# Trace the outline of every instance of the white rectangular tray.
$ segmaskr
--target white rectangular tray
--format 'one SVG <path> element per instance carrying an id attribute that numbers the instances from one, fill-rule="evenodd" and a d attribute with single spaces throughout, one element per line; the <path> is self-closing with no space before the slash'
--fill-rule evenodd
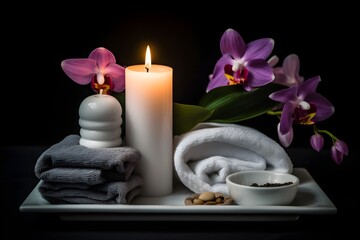
<path id="1" fill-rule="evenodd" d="M 200 206 L 186 206 L 183 201 L 194 193 L 181 184 L 175 184 L 173 194 L 161 197 L 137 197 L 129 204 L 51 204 L 42 198 L 38 190 L 39 183 L 20 206 L 20 212 L 47 213 L 58 213 L 63 220 L 114 220 L 137 221 L 284 221 L 297 220 L 300 215 L 319 215 L 334 214 L 338 211 L 335 206 L 314 180 L 306 169 L 302 168 L 295 168 L 293 174 L 299 177 L 300 183 L 297 195 L 291 205 L 285 206 L 251 206 L 229 205 L 218 206 L 214 205 Z"/>

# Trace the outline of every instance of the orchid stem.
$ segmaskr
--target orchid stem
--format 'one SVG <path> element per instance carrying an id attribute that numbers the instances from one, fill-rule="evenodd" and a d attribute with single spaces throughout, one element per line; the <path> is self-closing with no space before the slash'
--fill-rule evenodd
<path id="1" fill-rule="evenodd" d="M 283 111 L 272 111 L 271 110 L 267 111 L 268 116 L 269 115 L 276 116 L 280 119 L 282 112 Z"/>
<path id="2" fill-rule="evenodd" d="M 316 125 L 314 124 L 313 126 L 315 133 L 323 133 L 328 135 L 332 140 L 334 142 L 339 139 L 333 134 L 329 131 L 328 130 L 318 129 Z"/>
<path id="3" fill-rule="evenodd" d="M 267 114 L 272 115 L 278 116 L 282 114 L 282 111 L 273 111 L 269 110 L 271 111 L 267 111 Z"/>

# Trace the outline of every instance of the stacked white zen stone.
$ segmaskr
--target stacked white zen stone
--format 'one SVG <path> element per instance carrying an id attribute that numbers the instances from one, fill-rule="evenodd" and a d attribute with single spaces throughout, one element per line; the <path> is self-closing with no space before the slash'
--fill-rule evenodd
<path id="1" fill-rule="evenodd" d="M 110 95 L 102 94 L 96 94 L 88 97 L 83 100 L 79 108 L 79 114 L 80 136 L 81 136 L 79 144 L 91 148 L 108 148 L 121 146 L 122 142 L 121 136 L 122 130 L 121 131 L 122 117 L 122 109 L 121 105 L 117 99 Z"/>

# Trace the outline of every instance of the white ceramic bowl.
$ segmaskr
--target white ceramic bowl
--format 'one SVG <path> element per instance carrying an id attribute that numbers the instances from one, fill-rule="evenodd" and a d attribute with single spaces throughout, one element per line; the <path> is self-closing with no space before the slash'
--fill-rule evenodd
<path id="1" fill-rule="evenodd" d="M 296 195 L 299 183 L 298 177 L 288 173 L 284 173 L 262 170 L 264 171 L 244 171 L 231 174 L 226 177 L 226 182 L 231 198 L 239 205 L 289 205 L 294 199 Z M 255 183 L 259 185 L 279 183 L 277 184 L 282 184 L 287 182 L 291 182 L 291 184 L 278 186 L 265 186 L 255 187 L 250 185 Z"/>

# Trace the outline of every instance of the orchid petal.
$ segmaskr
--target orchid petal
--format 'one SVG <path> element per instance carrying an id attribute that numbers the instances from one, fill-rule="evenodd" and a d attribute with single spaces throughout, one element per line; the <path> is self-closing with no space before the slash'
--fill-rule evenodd
<path id="1" fill-rule="evenodd" d="M 316 114 L 313 120 L 317 122 L 320 121 L 324 120 L 328 118 L 334 113 L 335 109 L 333 105 L 332 105 L 330 101 L 321 95 L 317 93 L 315 93 L 310 95 L 305 99 L 305 100 L 310 103 L 314 104 L 316 107 Z"/>
<path id="2" fill-rule="evenodd" d="M 228 54 L 225 54 L 219 59 L 215 65 L 213 73 L 213 76 L 220 75 L 218 74 L 223 75 L 225 74 L 224 69 L 225 65 L 233 65 L 234 61 L 232 57 Z"/>
<path id="3" fill-rule="evenodd" d="M 63 60 L 61 63 L 61 67 L 68 77 L 77 83 L 83 85 L 90 83 L 93 77 L 96 73 L 96 61 L 92 59 L 66 59 L 68 60 Z"/>
<path id="4" fill-rule="evenodd" d="M 275 67 L 277 68 L 273 68 L 274 75 L 275 74 L 284 74 L 283 68 L 281 67 Z"/>
<path id="5" fill-rule="evenodd" d="M 269 59 L 268 59 L 267 63 L 268 62 L 271 67 L 273 67 L 279 62 L 279 58 L 275 55 L 273 56 Z"/>
<path id="6" fill-rule="evenodd" d="M 109 63 L 115 63 L 116 61 L 116 60 L 112 52 L 111 52 L 105 48 L 101 47 L 95 49 L 90 53 L 89 58 L 92 59 L 96 60 L 99 69 L 102 70 L 106 68 Z"/>
<path id="7" fill-rule="evenodd" d="M 272 69 L 267 62 L 267 61 L 260 59 L 254 59 L 256 60 L 251 60 L 247 62 L 246 67 L 249 71 L 248 81 L 248 85 L 251 86 L 256 87 L 265 85 L 273 81 L 275 77 L 273 73 Z"/>
<path id="8" fill-rule="evenodd" d="M 298 79 L 299 75 L 300 64 L 299 57 L 295 54 L 289 54 L 284 60 L 283 64 L 283 68 L 284 74 L 291 78 Z"/>
<path id="9" fill-rule="evenodd" d="M 283 67 L 274 68 L 273 71 L 275 75 L 275 78 L 274 83 L 277 83 L 286 86 L 290 87 L 291 86 L 302 83 L 305 79 L 303 77 L 299 75 L 300 62 L 298 56 L 294 54 L 290 54 L 292 55 L 287 56 L 284 61 L 283 63 Z"/>
<path id="10" fill-rule="evenodd" d="M 238 32 L 232 29 L 227 29 L 222 36 L 220 42 L 220 49 L 223 55 L 224 54 L 230 54 L 233 58 L 238 59 L 240 59 L 243 55 L 245 51 L 246 47 L 244 40 L 242 38 Z"/>
<path id="11" fill-rule="evenodd" d="M 331 148 L 331 156 L 332 158 L 338 165 L 341 164 L 341 163 L 343 159 L 343 155 L 348 155 L 348 149 L 347 145 L 344 141 L 340 140 L 336 140 L 332 147 Z"/>
<path id="12" fill-rule="evenodd" d="M 276 83 L 284 86 L 288 86 L 289 87 L 287 80 L 287 78 L 283 73 L 279 72 L 277 72 L 274 68 L 273 70 L 275 78 L 273 81 L 273 83 Z"/>
<path id="13" fill-rule="evenodd" d="M 243 85 L 243 87 L 245 90 L 249 92 L 253 90 L 255 88 L 249 85 Z"/>
<path id="14" fill-rule="evenodd" d="M 210 80 L 207 87 L 206 92 L 207 92 L 214 88 L 222 86 L 226 86 L 228 84 L 228 80 L 225 76 L 224 69 L 225 65 L 229 64 L 232 65 L 233 61 L 233 60 L 230 55 L 226 54 L 219 59 L 215 66 L 214 71 Z"/>
<path id="15" fill-rule="evenodd" d="M 279 132 L 283 135 L 288 134 L 292 129 L 293 120 L 292 115 L 293 112 L 296 107 L 297 106 L 290 102 L 286 102 L 288 103 L 285 103 L 283 108 L 282 111 L 280 122 L 280 127 Z"/>
<path id="16" fill-rule="evenodd" d="M 286 82 L 287 80 L 287 78 L 283 71 L 283 68 L 281 67 L 275 67 L 277 68 L 273 68 L 273 71 L 275 78 L 273 82 L 274 83 L 280 84 L 281 85 L 288 86 Z"/>
<path id="17" fill-rule="evenodd" d="M 334 160 L 336 164 L 340 165 L 343 159 L 343 154 L 337 150 L 335 146 L 333 145 L 331 148 L 331 156 L 333 160 Z"/>
<path id="18" fill-rule="evenodd" d="M 310 143 L 314 150 L 318 151 L 319 153 L 322 148 L 323 148 L 324 144 L 324 140 L 323 136 L 317 133 L 315 133 L 315 134 L 311 136 L 310 141 Z"/>
<path id="19" fill-rule="evenodd" d="M 315 93 L 318 83 L 321 81 L 320 76 L 316 76 L 316 77 L 311 78 L 305 81 L 301 84 L 299 85 L 298 96 L 304 98 L 305 100 L 306 96 L 307 96 L 313 93 Z"/>
<path id="20" fill-rule="evenodd" d="M 284 103 L 289 101 L 292 100 L 296 99 L 297 90 L 298 86 L 294 86 L 292 87 L 288 87 L 290 88 L 280 90 L 273 93 L 269 95 L 270 99 L 277 101 L 282 102 Z"/>
<path id="21" fill-rule="evenodd" d="M 282 134 L 280 131 L 280 122 L 277 127 L 278 135 L 280 142 L 284 147 L 289 147 L 293 140 L 293 129 L 291 128 L 289 132 L 285 134 Z"/>
<path id="22" fill-rule="evenodd" d="M 274 40 L 270 38 L 262 38 L 264 39 L 259 39 L 251 42 L 247 44 L 247 47 L 245 52 L 243 56 L 243 59 L 245 62 L 251 59 L 264 59 L 268 58 L 272 51 L 274 46 Z"/>
<path id="23" fill-rule="evenodd" d="M 334 145 L 337 150 L 345 155 L 348 155 L 348 148 L 347 144 L 343 141 L 341 140 L 337 140 L 334 144 Z"/>
<path id="24" fill-rule="evenodd" d="M 105 74 L 109 75 L 114 85 L 114 88 L 111 90 L 115 92 L 120 92 L 124 90 L 125 88 L 125 68 L 119 65 L 111 62 L 105 70 Z"/>
<path id="25" fill-rule="evenodd" d="M 219 75 L 213 75 L 212 79 L 210 80 L 206 90 L 206 92 L 208 92 L 213 89 L 218 87 L 225 86 L 228 84 L 228 79 L 224 76 L 226 75 L 217 74 Z"/>
<path id="26" fill-rule="evenodd" d="M 97 79 L 96 77 L 97 82 L 101 85 L 104 84 L 105 80 L 105 78 L 103 74 L 99 72 L 97 74 Z"/>

